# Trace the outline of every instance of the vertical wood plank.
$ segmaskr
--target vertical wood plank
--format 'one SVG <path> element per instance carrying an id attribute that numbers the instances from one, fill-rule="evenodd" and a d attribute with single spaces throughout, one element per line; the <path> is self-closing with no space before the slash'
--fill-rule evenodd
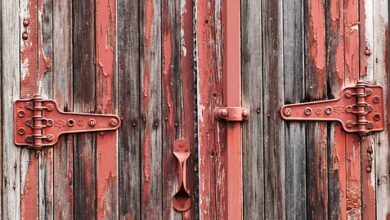
<path id="1" fill-rule="evenodd" d="M 361 139 L 361 167 L 362 189 L 362 219 L 376 219 L 376 190 L 375 181 L 376 177 L 375 162 L 374 158 L 376 153 L 375 150 L 377 145 L 378 135 L 374 134 Z M 360 64 L 360 76 L 363 81 L 374 83 L 374 74 L 373 70 L 374 62 L 374 56 L 372 56 L 372 52 L 374 40 L 374 15 L 373 6 L 375 0 L 360 0 L 359 10 L 360 24 Z"/>
<path id="2" fill-rule="evenodd" d="M 388 87 L 390 81 L 389 72 L 390 74 L 389 65 L 390 42 L 389 35 L 389 25 L 388 21 L 389 17 L 389 3 L 385 0 L 380 0 L 378 1 L 374 1 L 373 9 L 374 13 L 374 33 L 373 54 L 375 62 L 373 66 L 374 70 L 374 81 L 383 86 L 384 86 L 385 102 L 386 109 L 385 116 L 388 122 L 390 119 L 390 91 Z M 390 195 L 390 152 L 389 147 L 390 141 L 389 122 L 384 132 L 379 133 L 378 138 L 378 143 L 375 150 L 376 189 L 376 201 L 377 205 L 376 209 L 377 219 L 390 219 L 390 199 L 388 195 Z"/>
<path id="3" fill-rule="evenodd" d="M 13 102 L 17 99 L 19 99 L 20 89 L 20 47 L 21 35 L 19 19 L 20 13 L 20 6 L 18 1 L 7 1 L 5 0 L 1 2 L 2 10 L 2 50 L 8 53 L 2 53 L 2 104 L 5 106 L 13 106 Z M 16 147 L 15 146 L 13 140 L 13 129 L 8 129 L 13 127 L 13 109 L 8 107 L 3 109 L 2 114 L 2 133 L 3 137 L 2 148 L 2 154 L 4 159 L 2 165 L 2 219 L 20 219 L 20 205 L 21 199 L 20 194 L 21 188 L 20 177 L 20 161 L 21 149 Z"/>
<path id="4" fill-rule="evenodd" d="M 346 176 L 345 165 L 346 161 L 345 155 L 346 143 L 345 139 L 346 135 L 339 123 L 331 124 L 329 136 L 331 141 L 329 144 L 328 160 L 329 194 L 329 217 L 333 219 L 346 219 Z M 329 91 L 329 96 L 335 98 L 339 96 L 339 93 L 344 86 L 344 27 L 344 0 L 338 1 L 330 1 L 328 5 L 329 8 L 327 17 L 329 21 L 327 28 L 328 34 L 327 41 L 328 83 Z"/>
<path id="5" fill-rule="evenodd" d="M 72 5 L 73 17 L 73 68 L 74 74 L 73 78 L 74 84 L 74 112 L 95 112 L 95 82 L 96 80 L 95 69 L 95 7 L 94 0 L 87 1 L 73 1 Z M 75 136 L 74 151 L 74 215 L 79 218 L 90 219 L 96 218 L 96 157 L 96 135 L 90 134 L 81 134 Z"/>
<path id="6" fill-rule="evenodd" d="M 250 110 L 251 115 L 249 120 L 243 124 L 243 183 L 243 195 L 244 219 L 265 219 L 264 200 L 264 168 L 263 119 L 263 69 L 262 56 L 263 58 L 262 45 L 262 28 L 261 17 L 262 10 L 261 1 L 241 1 L 241 41 L 242 47 L 241 51 L 242 55 L 242 105 Z"/>
<path id="7" fill-rule="evenodd" d="M 296 103 L 303 102 L 305 84 L 304 49 L 305 45 L 304 33 L 304 5 L 302 1 L 298 0 L 294 1 L 284 1 L 283 6 L 283 59 L 284 83 L 285 89 L 284 96 L 286 103 Z M 285 150 L 286 154 L 285 159 L 286 176 L 285 179 L 286 183 L 285 188 L 286 198 L 286 219 L 306 219 L 306 210 L 307 206 L 306 197 L 306 146 L 305 123 L 297 123 L 287 123 L 285 134 Z"/>
<path id="8" fill-rule="evenodd" d="M 265 219 L 286 219 L 285 188 L 285 148 L 284 144 L 285 138 L 285 133 L 283 128 L 284 124 L 276 108 L 284 103 L 283 50 L 283 42 L 282 35 L 283 31 L 282 10 L 282 1 L 270 1 L 262 0 L 263 50 L 264 61 L 263 66 L 264 110 L 264 149 L 265 191 Z"/>
<path id="9" fill-rule="evenodd" d="M 73 112 L 73 91 L 72 38 L 72 1 L 54 0 L 53 3 L 53 85 L 53 96 L 57 103 L 59 108 L 66 112 Z M 53 201 L 54 219 L 69 219 L 73 218 L 73 200 L 74 196 L 73 185 L 74 181 L 73 166 L 73 135 L 64 135 L 60 137 L 57 145 L 53 146 L 54 168 L 54 197 Z"/>
<path id="10" fill-rule="evenodd" d="M 21 43 L 21 87 L 21 97 L 32 97 L 33 95 L 40 94 L 47 91 L 47 86 L 43 82 L 45 73 L 40 68 L 40 59 L 39 61 L 41 46 L 41 23 L 38 15 L 41 11 L 42 1 L 34 0 L 20 0 L 21 16 L 19 22 L 22 34 L 23 41 Z M 21 159 L 21 219 L 38 219 L 40 216 L 41 205 L 40 200 L 40 191 L 44 186 L 40 184 L 40 180 L 42 180 L 40 165 L 42 161 L 42 150 L 34 150 L 26 148 L 22 148 Z"/>
<path id="11" fill-rule="evenodd" d="M 95 29 L 96 51 L 96 103 L 98 113 L 109 114 L 115 113 L 116 109 L 116 70 L 115 72 L 116 64 L 116 0 L 95 0 Z M 105 132 L 97 137 L 96 142 L 97 146 L 96 151 L 97 193 L 96 197 L 97 201 L 97 212 L 96 214 L 98 219 L 117 219 L 117 201 L 118 197 L 117 188 L 117 139 L 116 131 L 111 132 Z"/>
<path id="12" fill-rule="evenodd" d="M 182 215 L 173 209 L 172 204 L 172 196 L 179 190 L 178 181 L 178 166 L 177 159 L 173 157 L 172 147 L 175 140 L 180 138 L 184 138 L 191 143 L 191 153 L 190 157 L 187 161 L 187 182 L 192 200 L 191 209 L 182 214 L 184 219 L 195 219 L 195 208 L 196 206 L 194 190 L 195 172 L 193 168 L 195 159 L 197 152 L 194 147 L 194 96 L 193 53 L 193 11 L 192 1 L 186 0 L 178 0 L 176 1 L 162 1 L 162 74 L 163 116 L 164 120 L 162 133 L 163 141 L 163 219 L 181 219 Z"/>
<path id="13" fill-rule="evenodd" d="M 355 85 L 359 79 L 359 74 L 360 66 L 359 59 L 360 55 L 359 44 L 359 0 L 345 0 L 344 3 L 345 17 L 344 21 L 345 43 L 345 86 Z M 355 134 L 347 134 L 346 139 L 346 185 L 347 213 L 347 218 L 357 219 L 361 219 L 361 172 L 360 174 L 361 164 L 360 158 L 361 153 L 359 136 Z"/>
<path id="14" fill-rule="evenodd" d="M 53 98 L 53 84 L 52 61 L 53 56 L 52 25 L 52 12 L 53 6 L 51 0 L 38 0 L 38 31 L 38 64 L 39 72 L 44 75 L 41 84 L 41 89 L 40 93 L 43 98 Z M 53 180 L 54 176 L 53 169 L 53 147 L 43 148 L 39 163 L 39 219 L 53 219 Z"/>
<path id="15" fill-rule="evenodd" d="M 378 134 L 374 134 L 369 136 L 361 138 L 361 158 L 362 198 L 362 219 L 376 219 L 376 185 L 375 154 L 376 154 L 375 150 L 378 146 Z M 374 63 L 374 56 L 372 56 L 372 51 L 374 43 L 374 14 L 373 8 L 374 4 L 374 0 L 360 0 L 359 10 L 360 24 L 360 76 L 363 81 L 374 83 L 374 73 L 373 69 Z"/>
<path id="16" fill-rule="evenodd" d="M 141 67 L 141 88 L 141 115 L 142 119 L 141 134 L 141 144 L 142 148 L 141 153 L 142 157 L 141 166 L 141 197 L 141 211 L 142 218 L 159 219 L 162 215 L 162 163 L 162 151 L 161 106 L 162 102 L 161 97 L 161 26 L 160 18 L 161 14 L 161 8 L 160 1 L 154 0 L 146 0 L 141 5 L 140 23 L 142 44 L 140 45 L 141 49 L 141 59 L 140 63 Z"/>
<path id="17" fill-rule="evenodd" d="M 117 48 L 118 56 L 118 75 L 119 79 L 118 90 L 118 113 L 124 122 L 119 131 L 119 141 L 118 145 L 119 149 L 119 196 L 119 217 L 125 219 L 141 219 L 141 178 L 141 169 L 140 132 L 142 120 L 140 116 L 140 64 L 139 66 L 140 58 L 140 15 L 139 10 L 141 5 L 139 1 L 123 0 L 117 0 L 118 17 L 117 26 L 118 44 Z"/>
<path id="18" fill-rule="evenodd" d="M 328 219 L 328 200 L 327 155 L 327 127 L 326 123 L 309 123 L 307 126 L 307 168 L 307 187 L 308 213 L 307 218 Z M 326 65 L 325 14 L 325 1 L 321 0 L 314 0 L 307 3 L 306 26 L 306 44 L 307 50 L 306 61 L 307 65 L 306 72 L 306 92 L 309 100 L 323 100 L 326 96 L 327 79 L 326 74 Z"/>
<path id="19" fill-rule="evenodd" d="M 219 132 L 224 130 L 223 125 L 215 120 L 213 113 L 215 107 L 222 106 L 223 90 L 221 62 L 221 46 L 222 41 L 221 24 L 221 0 L 200 0 L 196 2 L 195 15 L 196 48 L 197 82 L 197 98 L 198 116 L 199 166 L 199 210 L 200 219 L 224 219 L 223 215 L 226 207 L 224 205 L 225 191 L 224 186 L 225 174 L 223 169 L 224 161 L 221 155 L 223 148 L 223 143 L 217 140 L 223 140 Z"/>

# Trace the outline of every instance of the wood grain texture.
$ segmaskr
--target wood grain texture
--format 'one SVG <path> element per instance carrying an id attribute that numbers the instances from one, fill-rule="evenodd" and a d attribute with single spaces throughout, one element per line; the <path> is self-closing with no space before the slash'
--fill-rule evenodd
<path id="1" fill-rule="evenodd" d="M 329 187 L 329 200 L 329 217 L 335 219 L 346 219 L 346 174 L 345 165 L 346 161 L 345 154 L 346 143 L 345 141 L 346 135 L 340 124 L 332 124 L 330 128 L 330 139 L 328 157 Z M 329 20 L 327 28 L 329 34 L 327 38 L 327 46 L 328 78 L 329 96 L 334 98 L 339 96 L 339 92 L 344 86 L 344 40 L 344 5 L 343 1 L 331 1 L 328 5 L 329 8 L 328 13 Z"/>
<path id="2" fill-rule="evenodd" d="M 8 53 L 2 53 L 2 104 L 9 106 L 12 106 L 14 100 L 19 99 L 20 89 L 20 62 L 20 45 L 21 33 L 19 24 L 20 6 L 18 1 L 1 1 L 2 11 L 2 50 Z M 21 190 L 20 179 L 20 162 L 21 148 L 15 148 L 13 141 L 13 129 L 8 129 L 13 127 L 13 109 L 8 107 L 3 109 L 2 114 L 2 134 L 3 138 L 2 147 L 2 155 L 4 159 L 2 165 L 2 219 L 20 219 L 20 194 Z"/>
<path id="3" fill-rule="evenodd" d="M 283 5 L 283 58 L 284 88 L 285 86 L 284 97 L 286 103 L 296 103 L 304 101 L 305 75 L 305 68 L 304 64 L 305 56 L 304 49 L 305 45 L 304 32 L 304 6 L 303 2 L 299 0 L 293 1 L 285 1 Z M 307 178 L 306 169 L 306 159 L 310 160 L 313 158 L 306 158 L 306 145 L 305 123 L 288 123 L 286 127 L 285 140 L 285 183 L 285 187 L 286 219 L 306 219 L 307 206 L 306 189 Z"/>
<path id="4" fill-rule="evenodd" d="M 307 140 L 307 188 L 307 197 L 308 203 L 307 218 L 328 219 L 328 182 L 327 159 L 327 127 L 326 123 L 308 123 L 306 136 Z M 306 73 L 306 93 L 309 100 L 321 100 L 326 98 L 327 79 L 326 74 L 327 68 L 326 61 L 325 14 L 325 1 L 321 0 L 314 0 L 307 3 L 306 26 L 306 59 L 307 68 L 305 69 Z"/>
<path id="5" fill-rule="evenodd" d="M 53 98 L 53 75 L 52 70 L 53 48 L 53 25 L 52 27 L 53 6 L 51 0 L 39 0 L 38 5 L 38 47 L 38 64 L 39 70 L 44 76 L 41 83 L 42 85 L 40 93 L 43 97 L 49 98 Z M 53 205 L 54 207 L 53 200 L 54 175 L 53 164 L 53 148 L 46 148 L 42 150 L 39 162 L 39 219 L 52 219 L 54 214 Z"/>
<path id="6" fill-rule="evenodd" d="M 244 194 L 243 203 L 244 210 L 243 219 L 265 219 L 264 200 L 264 167 L 263 118 L 264 114 L 263 107 L 263 73 L 262 30 L 261 16 L 262 10 L 261 2 L 257 1 L 242 1 L 241 12 L 241 41 L 242 47 L 241 51 L 242 55 L 242 105 L 250 110 L 251 115 L 249 120 L 243 124 L 243 139 L 242 143 L 243 149 L 243 196 Z"/>
<path id="7" fill-rule="evenodd" d="M 200 219 L 224 219 L 225 206 L 223 202 L 225 197 L 224 180 L 225 180 L 224 161 L 222 154 L 224 149 L 222 141 L 224 137 L 220 136 L 223 132 L 224 128 L 223 123 L 217 123 L 213 114 L 215 107 L 222 106 L 223 97 L 222 60 L 222 56 L 221 52 L 222 42 L 221 13 L 221 0 L 199 0 L 195 6 L 196 25 L 195 23 L 196 38 L 197 92 L 197 110 L 199 153 L 199 215 Z"/>
<path id="8" fill-rule="evenodd" d="M 263 68 L 263 76 L 264 102 L 263 106 L 264 110 L 264 160 L 265 178 L 264 183 L 266 188 L 264 197 L 265 201 L 265 219 L 286 219 L 285 188 L 285 147 L 284 143 L 285 139 L 284 123 L 281 119 L 277 108 L 284 103 L 284 93 L 283 58 L 283 27 L 282 12 L 283 10 L 281 1 L 268 1 L 262 0 L 263 48 L 263 56 L 268 58 L 264 59 Z"/>
<path id="9" fill-rule="evenodd" d="M 172 196 L 179 190 L 178 179 L 178 166 L 177 159 L 173 156 L 172 147 L 175 140 L 181 138 L 185 138 L 189 143 L 194 143 L 194 103 L 193 99 L 194 95 L 194 78 L 192 65 L 193 59 L 193 40 L 192 36 L 193 30 L 193 19 L 192 2 L 188 0 L 178 0 L 176 1 L 162 1 L 162 14 L 167 16 L 162 16 L 162 85 L 163 107 L 163 129 L 162 133 L 163 141 L 163 149 L 162 153 L 163 163 L 163 219 L 195 219 L 195 207 L 196 207 L 194 190 L 195 178 L 194 162 L 197 152 L 192 144 L 190 158 L 187 162 L 187 181 L 190 192 L 192 205 L 190 210 L 182 214 L 174 210 L 172 206 Z"/>
<path id="10" fill-rule="evenodd" d="M 374 70 L 374 81 L 383 86 L 384 86 L 385 102 L 386 109 L 385 116 L 388 122 L 390 118 L 389 109 L 390 111 L 390 94 L 388 86 L 390 81 L 389 72 L 390 74 L 389 65 L 389 47 L 390 43 L 389 34 L 389 25 L 388 21 L 389 17 L 389 4 L 387 0 L 373 1 L 374 21 L 374 33 L 373 54 L 375 62 L 373 66 Z M 377 145 L 375 149 L 374 148 L 375 154 L 376 186 L 376 215 L 377 219 L 390 219 L 390 199 L 388 195 L 390 195 L 390 152 L 389 148 L 390 144 L 389 122 L 388 124 L 384 132 L 379 133 Z"/>
<path id="11" fill-rule="evenodd" d="M 140 51 L 141 49 L 140 68 L 140 80 L 141 84 L 140 88 L 141 116 L 142 119 L 141 126 L 141 214 L 142 218 L 156 219 L 161 218 L 162 214 L 162 150 L 162 123 L 161 119 L 162 115 L 161 108 L 162 101 L 161 92 L 161 21 L 161 6 L 160 1 L 152 0 L 148 0 L 141 3 L 140 20 L 141 39 Z"/>
<path id="12" fill-rule="evenodd" d="M 139 18 L 140 1 L 118 0 L 117 2 L 118 12 L 117 28 L 118 44 L 117 48 L 118 54 L 118 76 L 119 80 L 118 89 L 118 113 L 124 122 L 119 131 L 118 147 L 119 147 L 118 155 L 119 173 L 119 199 L 118 203 L 119 209 L 119 217 L 125 219 L 141 219 L 141 178 L 141 169 L 140 165 L 141 161 L 141 148 L 140 135 L 142 120 L 140 113 L 140 98 L 141 94 L 140 87 L 140 49 L 140 27 Z"/>
<path id="13" fill-rule="evenodd" d="M 72 33 L 72 1 L 54 0 L 53 3 L 53 67 L 52 71 L 53 77 L 53 96 L 57 103 L 59 108 L 66 112 L 73 112 L 73 72 Z M 61 136 L 57 144 L 53 148 L 54 168 L 54 190 L 53 194 L 54 206 L 54 219 L 71 219 L 73 216 L 74 181 L 73 166 L 73 135 Z"/>
<path id="14" fill-rule="evenodd" d="M 107 1 L 103 0 L 95 0 L 95 26 L 96 74 L 96 104 L 98 113 L 109 114 L 116 113 L 116 93 L 117 85 L 116 62 L 116 0 L 111 0 Z M 118 193 L 117 188 L 117 136 L 116 131 L 102 133 L 96 137 L 96 179 L 97 219 L 118 219 L 117 208 Z"/>
<path id="15" fill-rule="evenodd" d="M 74 106 L 74 112 L 95 112 L 95 83 L 96 79 L 95 68 L 95 63 L 96 59 L 95 54 L 95 7 L 94 0 L 86 1 L 73 1 L 72 5 L 73 25 L 73 56 Z M 96 159 L 96 135 L 89 133 L 87 134 L 75 135 L 74 142 L 74 216 L 85 219 L 92 219 L 96 218 Z"/>

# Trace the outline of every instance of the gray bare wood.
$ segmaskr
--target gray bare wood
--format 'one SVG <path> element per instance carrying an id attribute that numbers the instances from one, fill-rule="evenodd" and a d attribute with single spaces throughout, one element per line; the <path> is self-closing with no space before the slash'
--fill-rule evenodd
<path id="1" fill-rule="evenodd" d="M 73 1 L 72 7 L 73 23 L 73 57 L 74 105 L 74 111 L 87 113 L 95 111 L 95 60 L 95 11 L 95 0 L 88 0 L 84 1 Z M 96 141 L 95 134 L 85 134 L 75 135 L 74 148 L 74 215 L 81 219 L 94 219 L 96 216 Z"/>
<path id="2" fill-rule="evenodd" d="M 140 99 L 141 95 L 140 86 L 140 69 L 139 65 L 140 59 L 140 34 L 139 13 L 140 1 L 118 0 L 117 4 L 118 12 L 117 22 L 118 62 L 118 76 L 119 80 L 118 93 L 118 114 L 122 117 L 123 123 L 119 132 L 118 146 L 119 148 L 118 154 L 119 172 L 119 215 L 121 219 L 141 219 L 141 189 L 140 168 L 141 159 L 140 154 L 140 131 L 142 120 L 140 116 Z"/>
<path id="3" fill-rule="evenodd" d="M 161 106 L 162 104 L 161 87 L 161 3 L 157 0 L 150 0 L 140 3 L 140 23 L 141 43 L 140 48 L 141 52 L 140 63 L 140 85 L 141 119 L 142 117 L 141 128 L 141 193 L 141 214 L 142 218 L 155 219 L 160 219 L 162 215 L 162 135 L 162 117 Z"/>
<path id="4" fill-rule="evenodd" d="M 263 105 L 264 113 L 263 117 L 264 123 L 264 169 L 265 173 L 264 178 L 265 195 L 264 193 L 265 205 L 265 219 L 286 219 L 285 188 L 285 138 L 284 123 L 281 119 L 278 109 L 284 102 L 284 88 L 283 59 L 283 31 L 282 8 L 282 0 L 272 1 L 262 0 L 262 15 L 263 53 L 263 80 L 264 100 Z"/>
<path id="5" fill-rule="evenodd" d="M 53 78 L 53 95 L 60 109 L 66 112 L 73 112 L 73 91 L 72 38 L 72 2 L 68 0 L 67 1 L 59 0 L 53 0 L 53 66 L 52 70 Z M 62 135 L 59 140 L 56 146 L 53 147 L 54 154 L 53 156 L 54 162 L 53 166 L 54 172 L 54 190 L 53 194 L 54 206 L 54 219 L 71 219 L 73 216 L 73 199 L 71 196 L 73 192 L 73 135 Z"/>
<path id="6" fill-rule="evenodd" d="M 305 77 L 304 66 L 304 6 L 301 0 L 283 1 L 283 60 L 284 64 L 283 69 L 284 73 L 285 103 L 298 103 L 304 100 Z M 285 128 L 285 173 L 286 219 L 297 219 L 301 220 L 306 219 L 306 145 L 305 124 L 300 122 L 288 122 Z"/>
<path id="7" fill-rule="evenodd" d="M 265 219 L 264 180 L 265 171 L 264 168 L 264 155 L 263 118 L 264 114 L 263 103 L 263 56 L 262 45 L 263 41 L 262 30 L 262 7 L 260 1 L 252 0 L 250 1 L 242 1 L 241 12 L 241 29 L 242 77 L 242 106 L 250 109 L 251 117 L 247 122 L 243 123 L 243 145 L 243 184 L 244 219 Z"/>
<path id="8" fill-rule="evenodd" d="M 13 106 L 13 101 L 19 99 L 20 91 L 20 40 L 21 38 L 19 26 L 19 20 L 20 10 L 18 1 L 12 1 L 4 0 L 1 2 L 2 10 L 2 32 L 2 50 L 8 53 L 2 53 L 2 104 L 7 107 L 2 110 L 2 136 L 3 134 L 2 151 L 3 160 L 2 169 L 2 219 L 20 219 L 20 192 L 21 188 L 20 183 L 20 158 L 21 152 L 20 148 L 15 148 L 13 140 L 13 109 L 9 106 Z"/>

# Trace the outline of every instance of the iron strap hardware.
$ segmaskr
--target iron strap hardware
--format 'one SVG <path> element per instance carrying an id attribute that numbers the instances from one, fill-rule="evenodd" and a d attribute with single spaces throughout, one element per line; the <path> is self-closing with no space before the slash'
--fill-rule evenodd
<path id="1" fill-rule="evenodd" d="M 115 115 L 89 114 L 73 113 L 68 113 L 58 110 L 56 102 L 52 100 L 43 100 L 39 94 L 30 99 L 24 99 L 15 101 L 14 106 L 14 141 L 16 145 L 26 146 L 35 149 L 41 149 L 42 147 L 55 145 L 60 135 L 67 133 L 75 133 L 99 131 L 107 131 L 119 129 L 121 123 L 120 118 Z"/>
<path id="2" fill-rule="evenodd" d="M 333 100 L 319 101 L 287 105 L 282 106 L 281 111 L 281 116 L 284 120 L 295 121 L 338 121 L 342 124 L 344 131 L 357 133 L 364 135 L 370 133 L 384 130 L 384 118 L 383 95 L 383 90 L 381 86 L 360 81 L 353 87 L 348 87 L 343 89 L 339 98 Z"/>
<path id="3" fill-rule="evenodd" d="M 240 122 L 248 120 L 250 112 L 245 108 L 241 107 L 218 107 L 214 110 L 214 114 L 216 118 L 216 119 L 231 122 Z"/>
<path id="4" fill-rule="evenodd" d="M 178 172 L 179 180 L 179 189 L 175 194 L 173 197 L 172 203 L 175 210 L 182 212 L 187 211 L 191 206 L 191 200 L 188 189 L 187 184 L 186 170 L 187 164 L 187 159 L 189 158 L 190 154 L 190 145 L 188 141 L 184 139 L 179 139 L 174 142 L 173 147 L 173 154 L 178 161 L 179 167 L 179 174 Z"/>

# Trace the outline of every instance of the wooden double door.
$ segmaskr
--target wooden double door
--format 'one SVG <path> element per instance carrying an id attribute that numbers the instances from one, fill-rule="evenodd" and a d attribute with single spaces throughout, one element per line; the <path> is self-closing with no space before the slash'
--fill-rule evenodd
<path id="1" fill-rule="evenodd" d="M 1 0 L 1 114 L 0 153 L 1 169 L 1 219 L 283 219 L 390 219 L 390 163 L 388 115 L 389 104 L 389 4 L 387 0 L 178 0 L 17 0 Z M 284 104 L 337 98 L 342 88 L 354 85 L 360 80 L 383 86 L 384 130 L 364 136 L 346 132 L 339 123 L 323 122 L 287 122 L 282 120 L 279 109 Z M 37 149 L 15 145 L 14 105 L 15 100 L 30 98 L 36 94 L 55 101 L 62 112 L 113 114 L 120 116 L 121 124 L 119 130 L 62 135 L 55 145 Z M 183 175 L 173 149 L 175 141 L 183 139 L 190 145 Z M 219 107 L 241 108 L 243 117 L 236 121 L 222 120 L 214 115 Z M 181 177 L 185 180 L 185 191 L 191 206 L 182 213 L 173 207 L 173 198 L 179 192 L 183 193 Z"/>

